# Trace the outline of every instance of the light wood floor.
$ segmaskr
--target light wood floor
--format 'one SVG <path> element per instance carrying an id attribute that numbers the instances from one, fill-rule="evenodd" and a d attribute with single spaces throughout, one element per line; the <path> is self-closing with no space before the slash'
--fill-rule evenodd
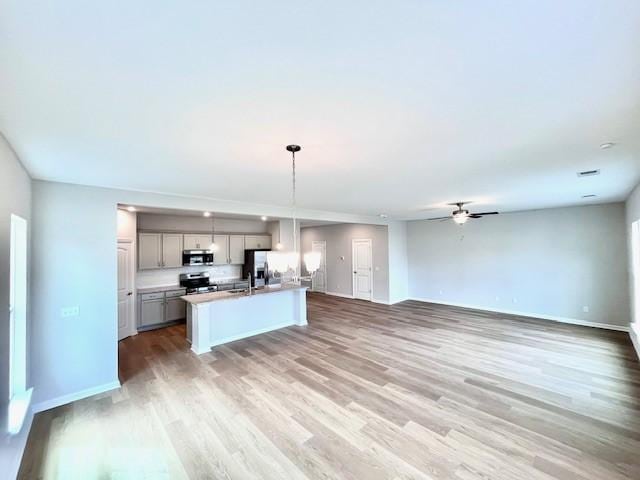
<path id="1" fill-rule="evenodd" d="M 121 389 L 42 413 L 35 419 L 20 473 L 20 478 L 83 479 L 312 479 L 590 479 L 607 480 L 640 479 L 640 369 L 627 334 L 409 301 L 392 307 L 309 293 L 309 326 L 289 328 L 219 347 L 199 358 L 188 350 L 182 325 L 140 334 L 120 343 Z"/>

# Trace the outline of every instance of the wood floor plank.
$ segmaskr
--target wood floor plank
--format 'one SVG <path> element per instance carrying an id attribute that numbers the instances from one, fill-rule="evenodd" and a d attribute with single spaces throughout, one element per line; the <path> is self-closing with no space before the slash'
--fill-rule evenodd
<path id="1" fill-rule="evenodd" d="M 410 301 L 391 306 L 310 293 L 308 297 L 309 326 L 287 328 L 220 346 L 198 357 L 189 350 L 183 324 L 142 333 L 118 343 L 121 389 L 40 413 L 35 417 L 20 470 L 19 479 L 187 478 L 246 479 L 358 479 L 442 480 L 509 479 L 558 480 L 640 480 L 640 366 L 626 334 L 523 317 Z"/>

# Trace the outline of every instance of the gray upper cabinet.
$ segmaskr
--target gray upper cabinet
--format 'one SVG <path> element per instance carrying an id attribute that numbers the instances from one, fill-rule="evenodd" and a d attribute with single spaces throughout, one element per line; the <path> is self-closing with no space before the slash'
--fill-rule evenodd
<path id="1" fill-rule="evenodd" d="M 183 235 L 178 233 L 140 233 L 138 237 L 138 265 L 140 270 L 162 268 L 174 268 L 182 266 Z"/>
<path id="2" fill-rule="evenodd" d="M 162 265 L 162 234 L 156 233 L 139 233 L 139 244 L 138 261 L 140 270 L 147 269 L 160 268 Z"/>
<path id="3" fill-rule="evenodd" d="M 176 268 L 182 266 L 183 238 L 183 234 L 173 233 L 162 233 L 162 267 L 167 268 Z"/>
<path id="4" fill-rule="evenodd" d="M 214 265 L 225 265 L 229 263 L 229 235 L 214 235 L 214 242 L 218 248 L 214 253 Z"/>
<path id="5" fill-rule="evenodd" d="M 184 249 L 187 250 L 204 249 L 208 249 L 212 242 L 212 236 L 205 234 L 184 234 Z"/>
<path id="6" fill-rule="evenodd" d="M 244 264 L 245 237 L 244 235 L 229 235 L 229 263 L 239 265 Z"/>
<path id="7" fill-rule="evenodd" d="M 183 250 L 209 249 L 213 238 L 218 249 L 214 252 L 214 265 L 244 265 L 244 255 L 245 249 L 272 249 L 271 235 L 244 235 L 222 234 L 211 235 L 207 234 L 159 233 L 144 232 L 138 234 L 138 270 L 165 268 L 177 268 L 182 266 L 182 258 Z"/>
<path id="8" fill-rule="evenodd" d="M 246 235 L 245 238 L 245 249 L 271 249 L 271 235 Z"/>

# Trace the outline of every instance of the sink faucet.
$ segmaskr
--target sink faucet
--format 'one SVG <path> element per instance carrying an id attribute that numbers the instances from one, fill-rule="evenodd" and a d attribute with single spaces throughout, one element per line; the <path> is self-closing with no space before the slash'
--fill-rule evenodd
<path id="1" fill-rule="evenodd" d="M 252 293 L 252 282 L 251 273 L 248 273 L 248 295 L 251 295 Z"/>

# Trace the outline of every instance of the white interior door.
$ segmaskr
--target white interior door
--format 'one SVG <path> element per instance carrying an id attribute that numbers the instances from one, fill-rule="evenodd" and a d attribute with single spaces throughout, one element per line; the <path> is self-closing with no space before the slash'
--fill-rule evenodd
<path id="1" fill-rule="evenodd" d="M 352 239 L 352 246 L 353 280 L 353 296 L 360 299 L 371 300 L 372 296 L 372 243 L 371 239 Z"/>
<path id="2" fill-rule="evenodd" d="M 323 241 L 312 241 L 312 251 L 316 252 L 320 252 L 321 257 L 319 269 L 313 274 L 312 281 L 312 290 L 326 293 L 327 288 L 326 273 L 326 241 L 322 240 Z"/>
<path id="3" fill-rule="evenodd" d="M 133 293 L 134 271 L 133 244 L 129 241 L 118 241 L 117 252 L 118 266 L 117 270 L 118 282 L 118 341 L 135 333 L 134 323 L 135 323 L 134 297 Z"/>

